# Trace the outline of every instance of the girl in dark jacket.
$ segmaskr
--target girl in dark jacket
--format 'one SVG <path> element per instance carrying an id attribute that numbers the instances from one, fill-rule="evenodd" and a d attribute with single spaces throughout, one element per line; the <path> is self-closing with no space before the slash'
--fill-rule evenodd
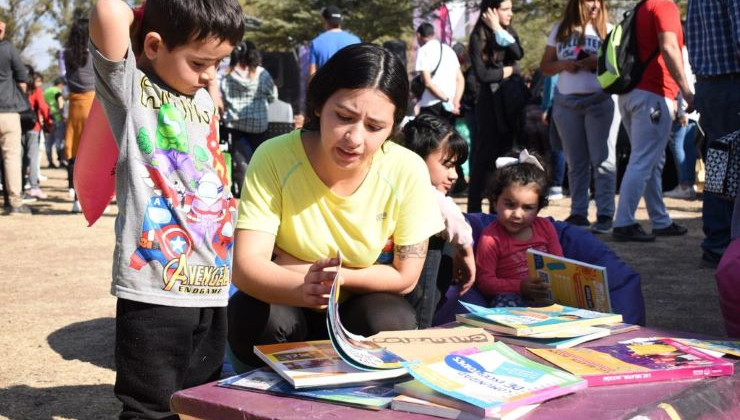
<path id="1" fill-rule="evenodd" d="M 527 98 L 527 89 L 522 81 L 517 61 L 523 57 L 523 51 L 515 31 L 511 26 L 512 13 L 512 0 L 482 0 L 480 7 L 480 16 L 471 34 L 469 51 L 473 69 L 480 85 L 476 108 L 477 130 L 472 146 L 472 157 L 468 195 L 468 213 L 480 212 L 482 195 L 486 180 L 494 168 L 494 161 L 511 150 L 520 120 L 520 115 Z"/>

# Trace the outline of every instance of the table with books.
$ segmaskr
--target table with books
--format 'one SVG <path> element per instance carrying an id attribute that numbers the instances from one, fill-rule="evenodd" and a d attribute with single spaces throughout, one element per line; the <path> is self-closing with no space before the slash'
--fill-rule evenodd
<path id="1" fill-rule="evenodd" d="M 330 340 L 257 346 L 255 352 L 268 367 L 175 393 L 171 401 L 172 409 L 186 419 L 397 419 L 436 418 L 422 413 L 448 418 L 605 419 L 735 419 L 740 418 L 740 374 L 733 370 L 740 352 L 739 341 L 712 340 L 695 334 L 624 325 L 619 315 L 557 305 L 540 308 L 485 308 L 465 304 L 470 313 L 458 315 L 458 322 L 429 330 L 385 332 L 369 337 L 356 336 L 344 329 L 338 316 L 338 289 L 332 291 L 327 317 Z"/>

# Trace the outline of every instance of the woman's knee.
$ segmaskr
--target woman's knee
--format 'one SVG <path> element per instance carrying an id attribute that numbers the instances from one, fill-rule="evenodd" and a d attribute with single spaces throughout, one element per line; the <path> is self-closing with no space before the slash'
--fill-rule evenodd
<path id="1" fill-rule="evenodd" d="M 356 297 L 344 303 L 340 309 L 343 323 L 351 332 L 365 336 L 370 336 L 382 331 L 412 330 L 417 328 L 417 320 L 415 310 L 402 296 L 389 293 L 372 293 Z"/>

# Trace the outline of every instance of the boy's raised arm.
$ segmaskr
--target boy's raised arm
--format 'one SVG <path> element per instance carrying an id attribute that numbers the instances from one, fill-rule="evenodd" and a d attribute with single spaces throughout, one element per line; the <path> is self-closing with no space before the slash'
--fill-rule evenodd
<path id="1" fill-rule="evenodd" d="M 125 57 L 130 41 L 130 27 L 134 20 L 134 16 L 130 7 L 123 0 L 99 0 L 92 9 L 90 23 L 90 38 L 97 49 L 101 52 L 103 56 L 112 61 L 117 61 L 121 60 Z"/>

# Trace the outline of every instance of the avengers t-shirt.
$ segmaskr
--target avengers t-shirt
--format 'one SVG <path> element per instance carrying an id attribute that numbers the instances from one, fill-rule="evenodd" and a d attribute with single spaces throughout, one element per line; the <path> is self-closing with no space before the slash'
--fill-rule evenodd
<path id="1" fill-rule="evenodd" d="M 219 145 L 215 107 L 208 93 L 203 88 L 191 97 L 172 90 L 154 76 L 138 70 L 130 47 L 126 59 L 116 62 L 109 61 L 90 43 L 96 77 L 96 97 L 104 108 L 119 148 L 119 156 L 116 168 L 116 198 L 119 211 L 115 225 L 112 293 L 117 297 L 141 302 L 171 306 L 192 307 L 225 306 L 228 300 L 233 232 L 236 208 L 228 186 L 227 169 Z"/>

